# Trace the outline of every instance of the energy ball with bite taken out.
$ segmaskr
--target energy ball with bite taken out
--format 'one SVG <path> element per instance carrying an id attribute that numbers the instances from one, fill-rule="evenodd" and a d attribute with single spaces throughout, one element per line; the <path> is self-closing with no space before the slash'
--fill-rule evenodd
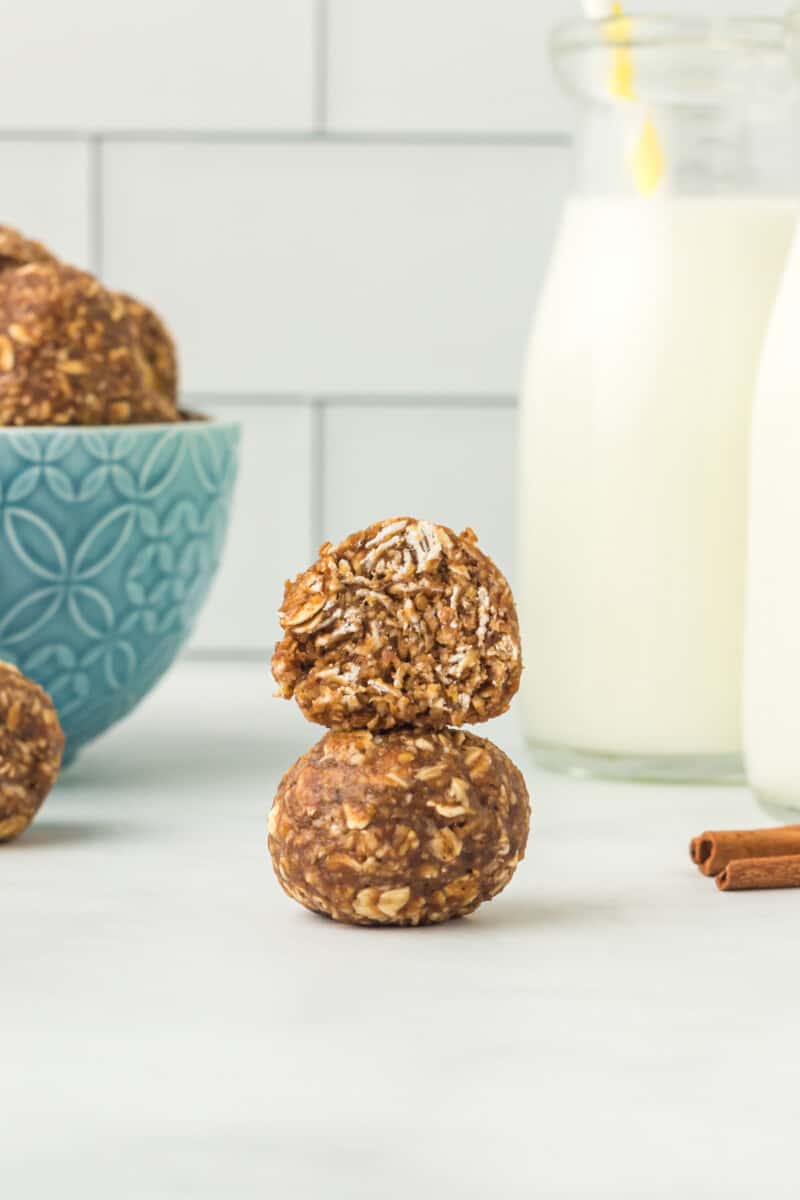
<path id="1" fill-rule="evenodd" d="M 51 788 L 59 772 L 64 745 L 64 737 L 53 703 L 45 692 L 12 665 L 0 662 L 0 842 L 7 841 L 22 833 L 32 821 Z"/>
<path id="2" fill-rule="evenodd" d="M 336 545 L 323 544 L 316 564 L 287 584 L 279 618 L 285 634 L 273 652 L 272 671 L 284 698 L 295 698 L 307 720 L 333 728 L 385 731 L 402 726 L 436 729 L 487 720 L 505 711 L 518 688 L 522 666 L 518 621 L 510 586 L 495 564 L 478 548 L 476 536 L 470 528 L 460 534 L 431 522 L 402 517 L 373 524 Z"/>
<path id="3" fill-rule="evenodd" d="M 457 729 L 424 733 L 413 729 L 380 734 L 367 731 L 330 732 L 293 765 L 281 782 L 270 814 L 268 845 L 279 882 L 287 894 L 307 908 L 342 922 L 363 925 L 417 925 L 439 923 L 471 912 L 506 887 L 525 851 L 530 819 L 529 799 L 522 775 L 506 755 L 489 741 Z"/>
<path id="4" fill-rule="evenodd" d="M 180 418 L 174 403 L 152 389 L 149 384 L 135 328 L 123 301 L 109 292 L 88 273 L 50 261 L 36 262 L 0 273 L 0 425 L 106 425 L 176 421 Z"/>

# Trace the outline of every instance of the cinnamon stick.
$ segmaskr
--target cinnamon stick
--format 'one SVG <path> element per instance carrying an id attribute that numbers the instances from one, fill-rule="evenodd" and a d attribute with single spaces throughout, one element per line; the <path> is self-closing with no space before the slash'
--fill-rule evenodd
<path id="1" fill-rule="evenodd" d="M 736 859 L 729 862 L 716 878 L 717 887 L 723 891 L 731 891 L 787 888 L 800 887 L 800 854 Z"/>
<path id="2" fill-rule="evenodd" d="M 783 856 L 800 856 L 800 824 L 782 827 L 752 830 L 707 831 L 691 840 L 690 849 L 691 859 L 705 875 L 717 875 L 735 860 L 766 859 Z"/>

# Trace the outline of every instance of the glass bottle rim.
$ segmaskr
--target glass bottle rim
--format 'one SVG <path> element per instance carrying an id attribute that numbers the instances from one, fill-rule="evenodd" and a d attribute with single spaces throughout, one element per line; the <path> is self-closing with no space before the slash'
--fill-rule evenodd
<path id="1" fill-rule="evenodd" d="M 752 50 L 785 54 L 789 52 L 791 36 L 800 30 L 800 9 L 784 17 L 736 17 L 672 16 L 664 14 L 642 14 L 626 10 L 622 15 L 599 19 L 573 18 L 556 25 L 551 34 L 551 48 L 556 57 L 585 50 L 620 47 L 630 48 L 705 48 L 715 50 Z"/>

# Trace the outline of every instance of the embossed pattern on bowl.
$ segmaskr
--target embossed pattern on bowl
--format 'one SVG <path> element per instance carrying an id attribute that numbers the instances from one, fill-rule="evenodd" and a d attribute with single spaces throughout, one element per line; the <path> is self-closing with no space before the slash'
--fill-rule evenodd
<path id="1" fill-rule="evenodd" d="M 130 427 L 0 429 L 0 658 L 13 662 L 51 693 L 67 735 L 67 757 L 129 713 L 165 672 L 188 637 L 217 570 L 225 540 L 238 460 L 239 427 L 232 424 L 189 420 L 180 424 Z"/>

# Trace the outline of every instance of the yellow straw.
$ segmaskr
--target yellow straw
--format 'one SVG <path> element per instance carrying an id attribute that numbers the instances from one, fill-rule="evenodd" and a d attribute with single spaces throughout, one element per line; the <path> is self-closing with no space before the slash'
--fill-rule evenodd
<path id="1" fill-rule="evenodd" d="M 629 46 L 633 32 L 632 21 L 625 15 L 621 3 L 613 3 L 611 19 L 605 26 L 605 38 L 613 43 L 608 88 L 611 95 L 626 102 L 637 102 L 637 95 L 633 57 Z M 661 139 L 651 118 L 646 116 L 638 132 L 636 141 L 629 155 L 629 163 L 635 186 L 640 194 L 647 196 L 654 194 L 664 177 L 666 165 Z"/>

